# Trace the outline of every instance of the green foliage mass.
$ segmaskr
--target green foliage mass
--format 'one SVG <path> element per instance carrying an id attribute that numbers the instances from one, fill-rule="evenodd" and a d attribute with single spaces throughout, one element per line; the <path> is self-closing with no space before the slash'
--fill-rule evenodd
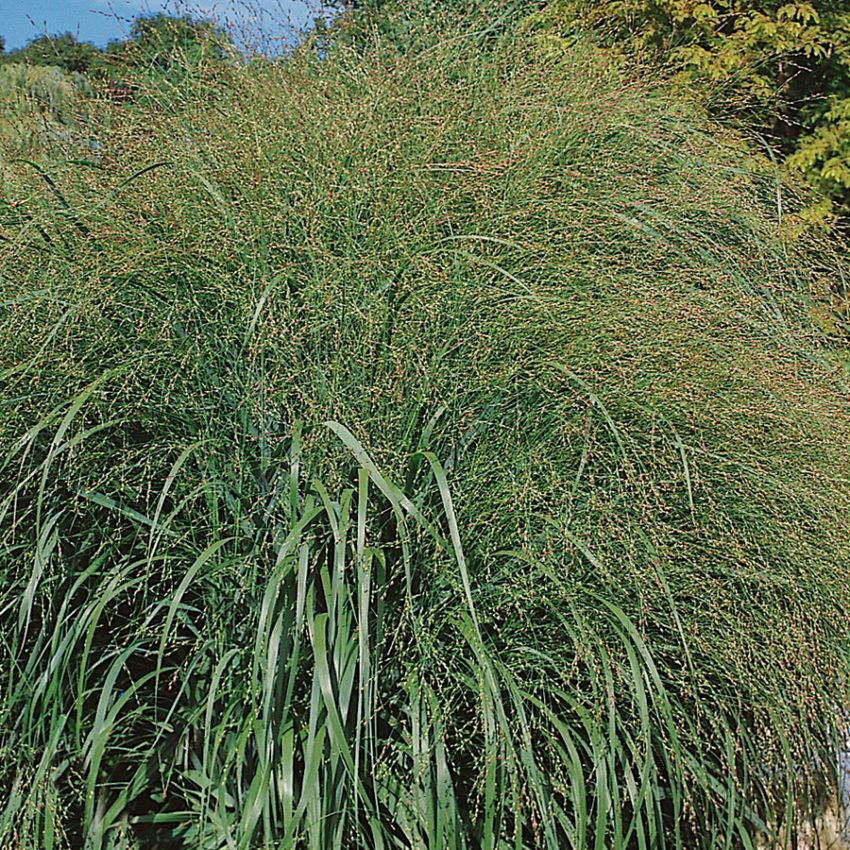
<path id="1" fill-rule="evenodd" d="M 187 15 L 179 16 L 158 13 L 153 15 L 137 17 L 132 26 L 129 38 L 125 41 L 113 42 L 106 50 L 110 57 L 120 59 L 122 64 L 166 74 L 176 68 L 182 72 L 186 68 L 215 59 L 223 59 L 228 49 L 232 48 L 232 41 L 224 29 L 212 22 Z"/>
<path id="2" fill-rule="evenodd" d="M 39 66 L 54 66 L 69 72 L 84 73 L 97 67 L 101 58 L 101 51 L 93 45 L 79 40 L 70 32 L 57 35 L 42 35 L 32 40 L 24 47 L 6 54 L 2 61 Z"/>
<path id="3" fill-rule="evenodd" d="M 647 54 L 675 68 L 677 80 L 687 85 L 709 83 L 717 113 L 744 115 L 748 124 L 758 128 L 785 152 L 787 169 L 800 172 L 847 214 L 850 202 L 850 8 L 839 2 L 787 2 L 775 0 L 555 0 L 534 17 L 534 24 L 550 35 L 549 46 L 579 28 L 592 28 L 607 44 L 622 50 Z M 828 214 L 830 208 L 821 206 L 821 215 Z"/>
<path id="4" fill-rule="evenodd" d="M 128 71 L 141 70 L 167 75 L 170 70 L 178 69 L 182 72 L 189 68 L 214 59 L 223 59 L 232 47 L 232 41 L 224 29 L 211 21 L 186 14 L 181 16 L 157 13 L 138 17 L 133 21 L 128 39 L 112 41 L 104 51 L 89 43 L 80 41 L 70 32 L 57 35 L 44 35 L 32 40 L 25 47 L 0 55 L 0 62 L 37 66 L 56 67 L 71 73 L 86 73 L 94 80 L 127 76 Z"/>
<path id="5" fill-rule="evenodd" d="M 773 214 L 774 186 L 752 175 L 697 114 L 578 47 L 547 57 L 527 40 L 480 41 L 453 32 L 403 54 L 379 37 L 353 48 L 328 40 L 281 63 L 242 63 L 224 85 L 190 76 L 169 109 L 114 109 L 100 131 L 99 162 L 82 161 L 73 143 L 40 167 L 3 157 L 0 182 L 0 641 L 10 662 L 0 665 L 0 844 L 28 848 L 547 848 L 751 848 L 764 830 L 791 835 L 832 784 L 838 707 L 849 704 L 850 434 L 846 373 L 808 320 L 813 295 L 848 273 L 824 245 L 785 245 Z"/>

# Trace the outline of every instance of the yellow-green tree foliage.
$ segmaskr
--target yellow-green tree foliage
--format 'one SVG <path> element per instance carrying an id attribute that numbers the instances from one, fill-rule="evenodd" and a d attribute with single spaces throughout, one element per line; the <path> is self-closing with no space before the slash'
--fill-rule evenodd
<path id="1" fill-rule="evenodd" d="M 531 19 L 552 45 L 581 28 L 593 28 L 610 48 L 647 53 L 672 65 L 680 82 L 711 82 L 716 108 L 741 110 L 786 156 L 785 167 L 801 172 L 846 213 L 850 212 L 850 0 L 825 0 L 809 2 L 782 2 L 778 0 L 555 0 Z"/>

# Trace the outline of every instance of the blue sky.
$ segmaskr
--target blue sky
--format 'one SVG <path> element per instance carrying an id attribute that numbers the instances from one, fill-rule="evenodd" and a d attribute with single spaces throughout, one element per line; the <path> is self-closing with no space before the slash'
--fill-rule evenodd
<path id="1" fill-rule="evenodd" d="M 102 46 L 112 39 L 125 37 L 131 20 L 137 15 L 159 11 L 191 12 L 214 18 L 238 31 L 243 28 L 256 29 L 257 21 L 266 35 L 276 35 L 289 29 L 289 25 L 302 26 L 313 18 L 311 11 L 321 5 L 315 0 L 301 0 L 0 0 L 0 35 L 6 38 L 6 50 L 23 46 L 27 41 L 39 35 L 71 31 L 80 39 Z"/>

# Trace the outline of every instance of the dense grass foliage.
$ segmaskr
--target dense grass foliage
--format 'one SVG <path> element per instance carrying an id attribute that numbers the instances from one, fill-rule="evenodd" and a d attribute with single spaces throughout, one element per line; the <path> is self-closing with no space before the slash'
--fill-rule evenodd
<path id="1" fill-rule="evenodd" d="M 789 834 L 832 783 L 838 709 L 848 704 L 850 441 L 846 375 L 809 323 L 812 298 L 845 272 L 779 241 L 772 186 L 761 186 L 697 116 L 666 102 L 641 80 L 625 80 L 580 49 L 553 60 L 511 41 L 482 45 L 459 35 L 403 55 L 382 45 L 306 47 L 285 64 L 246 64 L 216 86 L 174 89 L 166 108 L 115 110 L 91 160 L 71 148 L 47 170 L 9 161 L 2 168 L 0 370 L 0 637 L 7 662 L 0 667 L 0 843 L 14 847 L 555 848 L 752 847 L 760 831 Z"/>
<path id="2" fill-rule="evenodd" d="M 57 67 L 34 67 L 22 64 L 0 64 L 0 137 L 3 141 L 3 151 L 6 157 L 39 155 L 40 150 L 50 152 L 54 145 L 60 146 L 57 152 L 61 155 L 62 148 L 69 143 L 79 146 L 85 143 L 84 126 L 94 105 L 92 98 L 94 90 L 87 78 L 79 73 L 67 72 Z"/>

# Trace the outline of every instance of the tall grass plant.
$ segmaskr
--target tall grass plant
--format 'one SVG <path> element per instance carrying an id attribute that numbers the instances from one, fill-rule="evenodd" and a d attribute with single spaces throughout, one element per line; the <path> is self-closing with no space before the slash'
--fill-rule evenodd
<path id="1" fill-rule="evenodd" d="M 753 176 L 700 115 L 667 100 L 645 79 L 625 79 L 584 48 L 553 59 L 507 37 L 483 43 L 460 32 L 402 54 L 382 44 L 307 43 L 287 61 L 245 63 L 222 79 L 176 88 L 166 108 L 112 109 L 95 164 L 68 153 L 45 167 L 5 163 L 0 251 L 0 642 L 0 843 L 14 847 L 351 848 L 753 848 L 764 833 L 785 841 L 833 787 L 839 710 L 847 705 L 850 427 L 845 368 L 810 320 L 817 288 L 846 274 L 820 247 L 783 244 L 774 185 Z"/>

